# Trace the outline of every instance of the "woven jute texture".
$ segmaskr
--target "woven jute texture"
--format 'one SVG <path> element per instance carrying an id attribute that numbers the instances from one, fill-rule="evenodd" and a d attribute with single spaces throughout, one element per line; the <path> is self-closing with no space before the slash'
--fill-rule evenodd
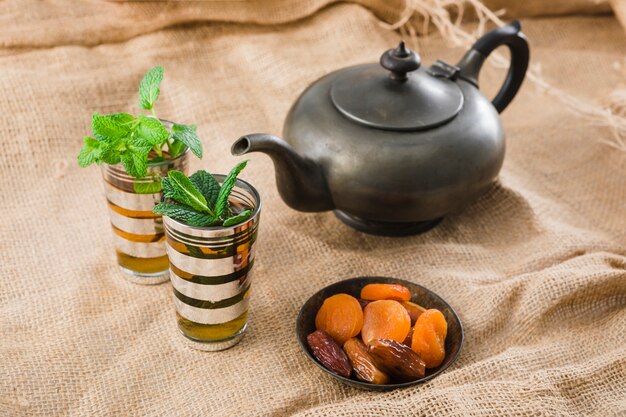
<path id="1" fill-rule="evenodd" d="M 185 123 L 196 123 L 205 148 L 204 160 L 191 159 L 191 171 L 202 168 L 222 174 L 239 160 L 228 153 L 231 143 L 243 133 L 279 132 L 290 105 L 308 84 L 330 71 L 347 65 L 374 61 L 400 37 L 380 24 L 381 16 L 393 14 L 394 2 L 267 2 L 147 2 L 135 3 L 15 0 L 0 3 L 0 138 L 0 184 L 2 195 L 0 226 L 0 416 L 287 416 L 624 416 L 626 407 L 626 154 L 603 143 L 615 135 L 609 128 L 589 122 L 528 81 L 502 117 L 507 135 L 507 156 L 497 185 L 464 212 L 451 215 L 425 235 L 397 239 L 368 236 L 345 227 L 331 213 L 303 214 L 288 209 L 277 195 L 272 164 L 267 156 L 254 154 L 243 176 L 261 191 L 263 207 L 248 332 L 239 346 L 219 354 L 188 350 L 176 328 L 170 283 L 146 288 L 126 282 L 117 267 L 99 170 L 78 168 L 75 158 L 94 112 L 136 111 L 136 91 L 143 72 L 160 63 L 166 72 L 157 108 L 159 116 Z M 297 312 L 308 296 L 329 283 L 360 275 L 394 276 L 424 285 L 444 297 L 458 312 L 466 331 L 465 345 L 455 365 L 427 384 L 387 393 L 363 392 L 337 383 L 311 364 L 299 349 L 294 332 Z M 599 105 L 615 88 L 624 87 L 626 46 L 624 32 L 613 15 L 523 19 L 523 28 L 530 41 L 533 61 L 553 85 Z M 434 35 L 419 38 L 418 48 L 426 64 L 438 58 L 455 63 L 464 51 Z M 487 64 L 480 82 L 487 95 L 493 95 L 505 72 Z"/>

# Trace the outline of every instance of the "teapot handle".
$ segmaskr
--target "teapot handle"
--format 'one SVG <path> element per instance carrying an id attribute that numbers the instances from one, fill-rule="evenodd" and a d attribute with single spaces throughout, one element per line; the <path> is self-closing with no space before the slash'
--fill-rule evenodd
<path id="1" fill-rule="evenodd" d="M 521 31 L 521 23 L 516 20 L 504 26 L 491 31 L 478 39 L 457 65 L 459 69 L 459 77 L 473 84 L 478 88 L 478 75 L 484 62 L 490 53 L 501 45 L 505 45 L 510 49 L 511 61 L 506 78 L 498 93 L 492 101 L 493 105 L 499 113 L 505 109 L 517 93 L 524 79 L 529 63 L 529 49 L 527 39 Z"/>

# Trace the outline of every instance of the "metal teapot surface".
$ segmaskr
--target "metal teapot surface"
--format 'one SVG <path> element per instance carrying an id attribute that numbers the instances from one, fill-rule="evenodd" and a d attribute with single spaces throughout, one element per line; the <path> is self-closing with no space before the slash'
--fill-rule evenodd
<path id="1" fill-rule="evenodd" d="M 278 190 L 285 203 L 294 209 L 306 212 L 334 210 L 338 218 L 358 230 L 379 235 L 406 235 L 422 232 L 434 226 L 447 214 L 461 210 L 474 201 L 493 184 L 502 166 L 505 149 L 504 131 L 498 115 L 511 101 L 522 84 L 528 65 L 529 55 L 528 44 L 517 21 L 484 34 L 455 66 L 438 61 L 427 68 L 422 66 L 418 55 L 405 47 L 404 43 L 385 52 L 378 63 L 359 65 L 337 70 L 316 81 L 305 90 L 293 105 L 285 121 L 283 139 L 267 134 L 252 134 L 241 137 L 233 145 L 231 151 L 235 156 L 257 151 L 267 153 L 274 162 Z M 508 74 L 498 94 L 491 102 L 478 89 L 478 75 L 487 56 L 500 45 L 506 45 L 512 54 Z"/>

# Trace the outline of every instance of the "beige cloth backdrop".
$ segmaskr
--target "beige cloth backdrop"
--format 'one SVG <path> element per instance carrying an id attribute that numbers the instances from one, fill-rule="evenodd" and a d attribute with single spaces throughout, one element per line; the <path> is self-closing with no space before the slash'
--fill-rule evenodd
<path id="1" fill-rule="evenodd" d="M 284 115 L 301 90 L 321 75 L 343 66 L 377 60 L 381 52 L 399 42 L 398 34 L 381 27 L 379 19 L 394 3 L 373 0 L 353 3 L 275 1 L 266 3 L 226 2 L 128 3 L 11 0 L 0 3 L 0 102 L 2 149 L 0 156 L 1 217 L 0 222 L 0 416 L 158 416 L 343 416 L 540 416 L 605 416 L 626 414 L 626 154 L 602 143 L 615 136 L 610 129 L 580 117 L 528 81 L 503 115 L 508 149 L 499 184 L 466 211 L 450 216 L 428 234 L 400 239 L 366 236 L 344 226 L 330 213 L 304 214 L 289 210 L 277 196 L 271 162 L 265 155 L 253 155 L 243 177 L 259 187 L 264 203 L 248 334 L 237 347 L 222 353 L 202 353 L 185 348 L 175 325 L 170 284 L 144 288 L 125 282 L 116 265 L 98 168 L 80 169 L 74 161 L 93 112 L 136 111 L 136 89 L 143 72 L 160 63 L 167 73 L 157 107 L 158 114 L 185 123 L 197 123 L 206 150 L 204 160 L 192 159 L 191 168 L 223 173 L 238 160 L 229 154 L 230 144 L 242 134 L 259 131 L 280 133 Z M 348 277 L 376 274 L 404 278 L 433 289 L 456 307 L 466 329 L 466 343 L 455 365 L 438 378 L 419 387 L 387 393 L 362 392 L 335 382 L 312 365 L 299 349 L 294 332 L 296 314 L 305 300 L 321 287 Z M 597 105 L 612 91 L 624 86 L 626 46 L 624 33 L 613 15 L 523 19 L 534 62 L 551 83 Z M 463 53 L 435 35 L 418 40 L 424 63 L 440 58 L 454 63 Z M 481 84 L 492 95 L 504 72 L 487 66 Z"/>

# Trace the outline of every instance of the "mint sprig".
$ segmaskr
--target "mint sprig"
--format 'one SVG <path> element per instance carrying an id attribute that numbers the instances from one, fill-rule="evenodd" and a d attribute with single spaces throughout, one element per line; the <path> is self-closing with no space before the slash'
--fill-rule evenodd
<path id="1" fill-rule="evenodd" d="M 189 225 L 198 227 L 217 226 L 232 226 L 242 222 L 249 218 L 252 213 L 252 209 L 247 209 L 232 215 L 228 199 L 236 182 L 238 174 L 243 170 L 248 161 L 244 161 L 231 170 L 221 186 L 213 176 L 207 172 L 202 170 L 198 171 L 189 177 L 178 171 L 173 170 L 168 173 L 168 177 L 162 179 L 163 194 L 166 201 L 157 204 L 153 210 L 154 213 L 164 215 Z"/>
<path id="2" fill-rule="evenodd" d="M 199 138 L 196 132 L 196 125 L 188 125 L 176 124 L 172 126 L 172 135 L 174 139 L 186 145 L 198 158 L 202 159 L 202 146 Z"/>
<path id="3" fill-rule="evenodd" d="M 112 142 L 124 139 L 126 137 L 130 134 L 131 130 L 128 122 L 135 119 L 130 115 L 121 113 L 108 115 L 101 115 L 97 113 L 93 113 L 91 125 L 93 134 L 97 140 L 105 142 Z M 130 118 L 129 120 L 126 116 Z"/>
<path id="4" fill-rule="evenodd" d="M 214 215 L 213 211 L 208 207 L 206 199 L 204 197 L 193 184 L 187 176 L 181 172 L 173 170 L 168 173 L 168 179 L 169 185 L 166 190 L 164 186 L 164 198 L 170 198 L 199 212 L 205 212 L 211 215 Z"/>
<path id="5" fill-rule="evenodd" d="M 156 205 L 153 209 L 153 213 L 167 216 L 173 218 L 186 224 L 189 224 L 195 226 L 200 226 L 211 225 L 215 220 L 213 217 L 205 213 L 198 212 L 184 205 L 165 202 Z"/>
<path id="6" fill-rule="evenodd" d="M 139 107 L 146 110 L 152 110 L 154 105 L 160 94 L 160 84 L 162 81 L 164 72 L 162 66 L 158 66 L 147 72 L 140 84 L 139 91 Z"/>
<path id="7" fill-rule="evenodd" d="M 197 157 L 202 158 L 202 144 L 197 134 L 195 125 L 174 124 L 169 132 L 157 116 L 154 110 L 154 105 L 160 94 L 160 84 L 163 78 L 163 69 L 160 65 L 147 72 L 141 82 L 139 88 L 139 104 L 140 108 L 151 111 L 149 115 L 141 114 L 136 117 L 127 113 L 118 113 L 106 115 L 93 114 L 91 125 L 93 137 L 84 138 L 84 144 L 77 157 L 80 167 L 86 167 L 94 163 L 99 164 L 104 163 L 112 165 L 122 163 L 128 174 L 136 178 L 141 178 L 147 175 L 147 168 L 149 161 L 156 162 L 177 157 L 188 147 Z M 154 190 L 158 187 L 146 187 L 140 185 L 135 188 L 137 192 Z"/>
<path id="8" fill-rule="evenodd" d="M 247 209 L 236 215 L 235 215 L 223 221 L 223 226 L 230 226 L 235 225 L 242 222 L 250 217 L 252 211 L 251 209 Z"/>
<path id="9" fill-rule="evenodd" d="M 228 207 L 228 198 L 235 184 L 238 175 L 245 167 L 248 161 L 243 161 L 233 168 L 227 176 L 221 186 L 218 195 L 217 199 L 215 203 L 215 213 L 217 217 L 221 217 L 225 215 Z"/>
<path id="10" fill-rule="evenodd" d="M 216 179 L 210 174 L 203 170 L 199 170 L 189 177 L 190 181 L 203 196 L 207 202 L 208 207 L 214 207 L 217 200 L 220 189 L 220 185 Z"/>
<path id="11" fill-rule="evenodd" d="M 155 178 L 154 181 L 138 182 L 140 181 L 134 182 L 133 186 L 135 193 L 140 194 L 154 194 L 162 192 L 162 187 L 160 179 L 161 179 L 159 173 L 154 173 L 160 178 Z"/>
<path id="12" fill-rule="evenodd" d="M 125 151 L 120 156 L 121 158 L 121 162 L 127 173 L 136 178 L 146 177 L 147 171 L 147 157 L 151 148 L 139 146 L 129 145 Z"/>
<path id="13" fill-rule="evenodd" d="M 101 143 L 95 139 L 90 137 L 86 137 L 82 140 L 84 141 L 84 145 L 81 149 L 78 156 L 78 162 L 81 167 L 85 167 L 101 159 L 102 155 Z"/>
<path id="14" fill-rule="evenodd" d="M 135 140 L 138 144 L 151 147 L 157 146 L 164 142 L 168 139 L 169 135 L 167 130 L 158 119 L 142 115 L 139 115 L 137 121 L 133 134 L 135 135 Z"/>

